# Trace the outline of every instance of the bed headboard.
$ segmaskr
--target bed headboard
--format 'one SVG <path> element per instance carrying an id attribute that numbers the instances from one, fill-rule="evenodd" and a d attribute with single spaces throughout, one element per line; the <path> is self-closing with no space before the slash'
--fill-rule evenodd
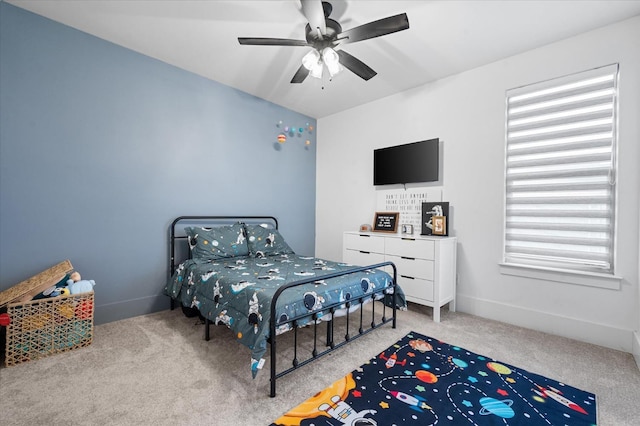
<path id="1" fill-rule="evenodd" d="M 170 230 L 170 246 L 169 273 L 169 277 L 171 277 L 177 265 L 189 258 L 190 252 L 188 245 L 188 240 L 186 235 L 185 228 L 190 226 L 213 227 L 231 225 L 238 222 L 249 224 L 265 225 L 270 228 L 278 229 L 278 222 L 276 218 L 272 216 L 179 216 L 171 223 Z"/>

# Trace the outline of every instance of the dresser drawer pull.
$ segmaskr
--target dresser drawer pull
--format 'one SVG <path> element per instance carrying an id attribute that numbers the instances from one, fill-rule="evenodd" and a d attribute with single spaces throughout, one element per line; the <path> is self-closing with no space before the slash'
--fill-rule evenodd
<path id="1" fill-rule="evenodd" d="M 401 240 L 408 241 L 416 241 L 416 239 L 414 238 L 408 238 L 405 237 L 401 238 Z"/>
<path id="2" fill-rule="evenodd" d="M 408 276 L 404 275 L 401 275 L 401 277 L 408 279 L 414 280 L 416 278 Z"/>
<path id="3" fill-rule="evenodd" d="M 367 238 L 371 236 L 369 235 L 359 234 L 360 237 L 367 237 Z"/>
<path id="4" fill-rule="evenodd" d="M 365 254 L 370 254 L 372 253 L 368 251 L 364 251 L 360 250 L 359 252 Z"/>
<path id="5" fill-rule="evenodd" d="M 415 258 L 411 257 L 409 257 L 401 256 L 402 259 L 409 260 L 415 260 Z"/>

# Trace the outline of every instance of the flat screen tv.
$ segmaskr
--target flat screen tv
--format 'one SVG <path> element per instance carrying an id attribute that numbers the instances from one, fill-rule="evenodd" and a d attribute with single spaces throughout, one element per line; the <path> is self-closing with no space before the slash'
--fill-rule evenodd
<path id="1" fill-rule="evenodd" d="M 438 181 L 439 171 L 439 138 L 427 140 L 384 148 L 374 149 L 374 185 L 401 184 Z"/>

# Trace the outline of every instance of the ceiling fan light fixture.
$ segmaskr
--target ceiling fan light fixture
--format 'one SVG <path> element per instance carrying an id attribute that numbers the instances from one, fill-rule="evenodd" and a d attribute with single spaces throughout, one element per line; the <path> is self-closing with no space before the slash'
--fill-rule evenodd
<path id="1" fill-rule="evenodd" d="M 319 61 L 317 61 L 315 65 L 310 69 L 309 74 L 310 75 L 315 78 L 321 79 L 322 78 L 323 70 L 323 63 L 320 59 Z"/>
<path id="2" fill-rule="evenodd" d="M 302 61 L 302 65 L 309 71 L 309 75 L 313 77 L 318 79 L 322 78 L 323 70 L 323 63 L 322 59 L 321 54 L 318 50 L 312 49 L 303 57 Z"/>
<path id="3" fill-rule="evenodd" d="M 329 66 L 337 65 L 339 62 L 339 58 L 337 52 L 330 47 L 327 47 L 323 49 L 322 54 L 323 61 Z"/>
<path id="4" fill-rule="evenodd" d="M 323 48 L 322 56 L 323 60 L 326 65 L 330 75 L 332 77 L 340 72 L 345 68 L 341 65 L 339 61 L 339 57 L 336 51 L 329 47 Z"/>
<path id="5" fill-rule="evenodd" d="M 302 63 L 304 67 L 310 71 L 312 71 L 317 67 L 320 62 L 321 56 L 320 54 L 317 50 L 313 49 L 307 53 L 302 59 Z"/>
<path id="6" fill-rule="evenodd" d="M 323 60 L 326 65 L 330 75 L 332 77 L 339 73 L 344 69 L 339 61 L 339 57 L 336 51 L 330 47 L 325 47 L 322 52 L 322 56 Z"/>

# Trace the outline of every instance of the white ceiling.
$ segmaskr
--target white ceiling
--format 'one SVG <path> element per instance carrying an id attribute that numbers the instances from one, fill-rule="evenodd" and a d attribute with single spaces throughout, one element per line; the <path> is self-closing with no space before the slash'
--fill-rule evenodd
<path id="1" fill-rule="evenodd" d="M 319 118 L 473 68 L 640 14 L 640 0 L 476 1 L 397 1 L 332 0 L 334 18 L 346 30 L 381 18 L 406 12 L 410 23 L 408 30 L 343 46 L 346 50 L 379 73 L 367 82 L 346 70 L 329 82 L 308 77 L 301 85 L 289 83 L 309 47 L 241 46 L 236 37 L 264 37 L 304 39 L 306 22 L 298 0 L 221 1 L 153 0 L 84 0 L 6 0 L 7 2 L 88 33 L 315 118 Z"/>

